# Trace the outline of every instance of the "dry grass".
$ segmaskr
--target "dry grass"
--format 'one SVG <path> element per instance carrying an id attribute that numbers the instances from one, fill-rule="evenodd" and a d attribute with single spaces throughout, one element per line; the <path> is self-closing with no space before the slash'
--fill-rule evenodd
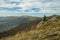
<path id="1" fill-rule="evenodd" d="M 56 20 L 51 20 L 51 19 L 47 21 L 42 21 L 35 27 L 37 28 L 33 28 L 33 30 L 26 31 L 22 31 L 20 34 L 19 31 L 16 35 L 12 36 L 5 37 L 1 39 L 0 40 L 60 40 L 60 19 Z M 60 18 L 60 17 L 59 16 L 59 18 Z"/>

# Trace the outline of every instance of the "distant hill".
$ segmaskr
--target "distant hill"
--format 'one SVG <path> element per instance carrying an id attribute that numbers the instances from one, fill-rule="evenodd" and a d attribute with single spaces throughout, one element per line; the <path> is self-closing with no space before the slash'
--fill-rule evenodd
<path id="1" fill-rule="evenodd" d="M 57 15 L 52 15 L 52 16 L 47 17 L 47 21 L 42 20 L 43 18 L 40 19 L 38 18 L 38 20 L 37 19 L 35 20 L 36 16 L 33 21 L 28 21 L 28 22 L 27 21 L 18 25 L 19 25 L 9 30 L 3 31 L 3 32 L 0 32 L 0 38 L 1 40 L 60 40 L 60 16 Z M 28 19 L 31 20 L 31 19 Z M 23 17 L 22 17 L 23 18 Z M 26 17 L 25 17 L 26 18 Z M 30 18 L 31 18 L 31 17 Z M 32 18 L 33 19 L 33 18 Z M 38 21 L 39 20 L 39 21 Z"/>
<path id="2" fill-rule="evenodd" d="M 21 17 L 15 16 L 10 16 L 6 17 L 1 17 L 0 20 L 0 32 L 7 30 L 9 30 L 9 29 L 17 26 L 23 23 L 26 23 L 34 21 L 41 21 L 42 19 L 38 17 L 25 16 L 19 16 Z"/>

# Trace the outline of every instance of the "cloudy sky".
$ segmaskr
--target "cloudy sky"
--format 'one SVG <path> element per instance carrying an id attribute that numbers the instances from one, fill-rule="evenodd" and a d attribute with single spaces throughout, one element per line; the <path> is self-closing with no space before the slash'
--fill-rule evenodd
<path id="1" fill-rule="evenodd" d="M 9 15 L 14 16 L 26 15 L 39 16 L 43 16 L 44 14 L 47 15 L 56 14 L 60 14 L 60 0 L 0 0 L 0 16 L 11 16 Z"/>

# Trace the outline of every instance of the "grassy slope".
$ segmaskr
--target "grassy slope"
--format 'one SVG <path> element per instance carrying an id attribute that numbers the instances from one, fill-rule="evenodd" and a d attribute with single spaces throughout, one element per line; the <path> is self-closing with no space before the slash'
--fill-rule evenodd
<path id="1" fill-rule="evenodd" d="M 47 21 L 42 21 L 36 25 L 35 26 L 37 27 L 31 28 L 34 26 L 32 25 L 30 30 L 26 29 L 25 28 L 25 32 L 24 30 L 15 34 L 16 35 L 5 37 L 1 39 L 0 40 L 60 40 L 60 17 L 57 17 L 57 20 L 53 20 L 53 18 L 52 18 Z"/>

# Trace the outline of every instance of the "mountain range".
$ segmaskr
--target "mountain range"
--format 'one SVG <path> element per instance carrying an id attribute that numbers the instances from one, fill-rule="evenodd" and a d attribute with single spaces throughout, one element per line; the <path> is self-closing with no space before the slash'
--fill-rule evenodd
<path id="1" fill-rule="evenodd" d="M 38 17 L 25 16 L 17 17 L 19 16 L 10 16 L 8 17 L 1 17 L 0 20 L 0 33 L 2 31 L 9 30 L 9 29 L 17 26 L 18 25 L 22 24 L 23 23 L 27 23 L 35 21 L 39 21 L 43 19 Z"/>

